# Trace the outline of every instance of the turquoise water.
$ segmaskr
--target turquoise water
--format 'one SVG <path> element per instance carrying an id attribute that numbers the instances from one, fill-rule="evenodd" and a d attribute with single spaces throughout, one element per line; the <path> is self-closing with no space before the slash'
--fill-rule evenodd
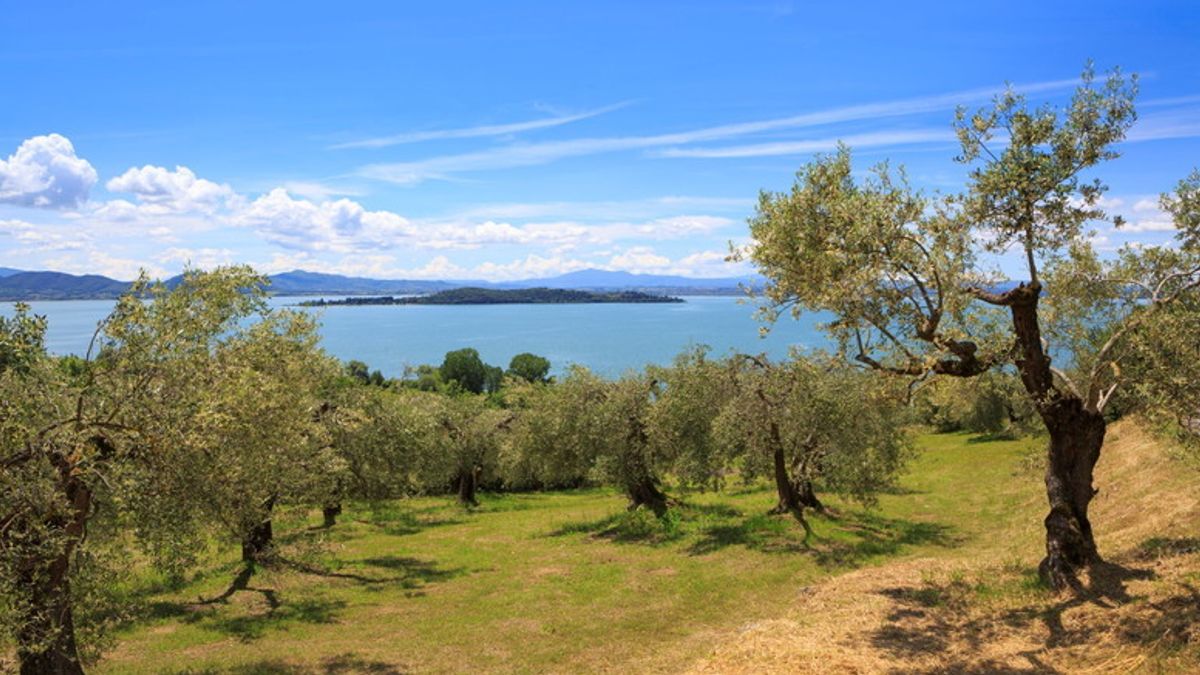
<path id="1" fill-rule="evenodd" d="M 689 345 L 708 344 L 718 355 L 733 351 L 767 354 L 775 358 L 786 356 L 791 345 L 806 349 L 828 345 L 812 320 L 781 319 L 765 339 L 759 336 L 759 324 L 753 317 L 754 307 L 735 297 L 690 297 L 682 304 L 424 306 L 415 305 L 308 308 L 321 319 L 322 346 L 337 358 L 361 360 L 391 376 L 401 376 L 406 366 L 440 362 L 446 351 L 474 346 L 486 362 L 506 367 L 513 355 L 527 351 L 549 358 L 556 373 L 569 364 L 581 364 L 610 377 L 650 363 L 665 364 Z M 47 347 L 55 354 L 83 353 L 98 322 L 113 308 L 112 300 L 32 302 L 33 311 L 48 318 Z M 296 304 L 306 298 L 283 297 L 270 300 L 277 307 Z M 11 302 L 0 305 L 0 314 L 12 315 Z"/>

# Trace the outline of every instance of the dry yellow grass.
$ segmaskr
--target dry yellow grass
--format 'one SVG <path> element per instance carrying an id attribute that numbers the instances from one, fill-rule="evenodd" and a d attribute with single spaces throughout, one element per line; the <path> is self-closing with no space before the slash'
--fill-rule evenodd
<path id="1" fill-rule="evenodd" d="M 1097 484 L 1103 488 L 1095 503 L 1094 520 L 1109 561 L 1084 578 L 1084 594 L 1053 594 L 1039 588 L 1029 562 L 996 563 L 997 542 L 983 541 L 960 552 L 980 554 L 976 560 L 959 556 L 907 560 L 845 574 L 798 591 L 779 618 L 750 623 L 722 639 L 708 656 L 691 666 L 692 673 L 1057 673 L 1200 672 L 1200 538 L 1200 475 L 1168 456 L 1161 443 L 1131 422 L 1113 426 L 1098 469 Z"/>

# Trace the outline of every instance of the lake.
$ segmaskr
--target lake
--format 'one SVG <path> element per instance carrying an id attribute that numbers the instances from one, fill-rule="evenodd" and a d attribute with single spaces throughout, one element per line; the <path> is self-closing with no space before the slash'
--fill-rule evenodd
<path id="1" fill-rule="evenodd" d="M 689 345 L 709 345 L 718 356 L 733 350 L 783 358 L 791 346 L 806 348 L 828 346 L 828 340 L 815 326 L 815 320 L 782 318 L 766 337 L 760 337 L 753 306 L 736 297 L 686 297 L 686 302 L 675 304 L 581 304 L 433 306 L 408 305 L 301 308 L 320 317 L 322 347 L 342 360 L 359 359 L 391 376 L 401 376 L 406 366 L 441 363 L 445 352 L 465 347 L 476 348 L 485 362 L 506 367 L 514 354 L 530 352 L 549 358 L 556 373 L 573 363 L 586 366 L 609 377 L 650 364 L 666 364 Z M 107 300 L 30 302 L 34 312 L 48 318 L 47 347 L 54 354 L 83 354 L 98 322 L 110 312 L 114 302 Z M 314 297 L 271 297 L 270 306 L 283 308 Z M 0 315 L 11 316 L 12 302 L 0 304 Z"/>

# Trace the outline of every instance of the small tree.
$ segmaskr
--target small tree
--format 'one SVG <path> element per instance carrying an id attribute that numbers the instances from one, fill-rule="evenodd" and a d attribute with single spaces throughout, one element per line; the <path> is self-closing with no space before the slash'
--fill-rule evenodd
<path id="1" fill-rule="evenodd" d="M 1089 68 L 1066 110 L 1029 107 L 1023 97 L 1009 90 L 990 108 L 971 115 L 960 111 L 956 124 L 964 162 L 973 166 L 964 194 L 934 200 L 914 191 L 883 164 L 866 180 L 855 179 L 847 148 L 803 167 L 790 194 L 763 193 L 750 229 L 754 242 L 747 254 L 770 280 L 764 292 L 777 309 L 827 311 L 835 316 L 828 325 L 844 354 L 877 371 L 911 377 L 974 377 L 1008 362 L 1016 367 L 1026 392 L 1048 432 L 1046 554 L 1039 568 L 1044 579 L 1056 588 L 1076 584 L 1076 571 L 1100 560 L 1087 510 L 1094 493 L 1093 472 L 1105 434 L 1104 408 L 1121 379 L 1119 365 L 1126 342 L 1167 307 L 1192 294 L 1200 282 L 1200 218 L 1195 218 L 1195 193 L 1182 188 L 1172 201 L 1180 248 L 1126 248 L 1116 260 L 1100 261 L 1083 226 L 1105 215 L 1098 205 L 1106 186 L 1083 173 L 1117 154 L 1113 149 L 1133 123 L 1136 83 L 1115 72 L 1098 87 Z M 1055 334 L 1042 324 L 1105 324 L 1110 336 L 1090 352 L 1076 354 L 1083 376 L 1075 380 L 1053 365 L 1046 341 Z M 1007 286 L 979 259 L 984 254 L 1002 254 L 1012 249 L 1020 253 L 1026 279 Z M 999 312 L 1008 313 L 1007 331 L 994 330 Z M 1042 309 L 1044 276 L 1053 289 Z"/>
<path id="2" fill-rule="evenodd" d="M 903 430 L 904 413 L 901 397 L 861 374 L 836 364 L 799 359 L 775 365 L 762 356 L 742 356 L 737 378 L 738 394 L 728 402 L 715 422 L 714 439 L 726 448 L 726 454 L 743 456 L 743 471 L 748 475 L 771 475 L 775 482 L 778 500 L 771 514 L 792 514 L 811 533 L 802 509 L 825 510 L 813 487 L 818 479 L 826 488 L 870 505 L 880 491 L 891 486 L 909 456 L 907 440 Z"/>
<path id="3" fill-rule="evenodd" d="M 422 409 L 421 416 L 431 416 L 438 430 L 436 436 L 422 454 L 418 468 L 421 484 L 427 491 L 440 491 L 449 486 L 456 492 L 458 500 L 463 506 L 472 507 L 478 506 L 477 492 L 481 484 L 496 475 L 498 458 L 504 435 L 512 420 L 512 414 L 490 406 L 486 397 L 473 395 L 448 396 L 414 393 L 408 396 L 409 404 Z"/>
<path id="4" fill-rule="evenodd" d="M 677 355 L 671 367 L 650 367 L 649 372 L 655 383 L 655 394 L 646 419 L 652 454 L 658 464 L 668 468 L 684 482 L 702 487 L 720 488 L 729 457 L 721 452 L 713 434 L 713 424 L 727 401 L 736 393 L 734 371 L 730 362 L 709 359 L 706 347 L 698 347 Z"/>
<path id="5" fill-rule="evenodd" d="M 463 391 L 477 394 L 483 392 L 488 379 L 488 368 L 481 359 L 477 351 L 471 347 L 449 352 L 445 356 L 439 371 L 441 381 L 449 385 L 455 384 Z"/>
<path id="6" fill-rule="evenodd" d="M 551 365 L 549 360 L 531 353 L 520 353 L 511 359 L 508 370 L 508 375 L 530 382 L 546 382 Z"/>
<path id="7" fill-rule="evenodd" d="M 585 368 L 573 366 L 553 384 L 519 381 L 505 391 L 505 403 L 515 416 L 508 441 L 502 450 L 500 461 L 501 470 L 507 484 L 519 487 L 575 487 L 588 480 L 595 470 L 598 459 L 603 455 L 609 430 L 605 426 L 606 418 L 600 412 L 599 405 L 607 399 L 609 383 Z"/>

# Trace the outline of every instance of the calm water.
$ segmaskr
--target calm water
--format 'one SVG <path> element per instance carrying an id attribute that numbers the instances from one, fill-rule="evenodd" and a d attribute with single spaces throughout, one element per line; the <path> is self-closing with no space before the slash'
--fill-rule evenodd
<path id="1" fill-rule="evenodd" d="M 683 304 L 514 305 L 460 306 L 369 306 L 305 309 L 319 315 L 323 348 L 343 360 L 359 359 L 391 376 L 401 376 L 405 366 L 440 362 L 446 351 L 474 346 L 486 362 L 506 367 L 513 355 L 529 351 L 549 358 L 556 372 L 573 362 L 610 376 L 651 363 L 665 364 L 688 345 L 705 344 L 721 355 L 731 350 L 785 357 L 791 345 L 810 349 L 828 344 L 812 321 L 781 319 L 766 338 L 760 337 L 752 306 L 730 297 L 689 297 Z M 33 311 L 48 318 L 47 347 L 55 354 L 83 353 L 97 324 L 114 306 L 110 300 L 32 302 Z M 306 298 L 284 297 L 270 299 L 274 307 L 292 305 Z M 12 315 L 12 303 L 1 304 L 0 315 Z"/>

